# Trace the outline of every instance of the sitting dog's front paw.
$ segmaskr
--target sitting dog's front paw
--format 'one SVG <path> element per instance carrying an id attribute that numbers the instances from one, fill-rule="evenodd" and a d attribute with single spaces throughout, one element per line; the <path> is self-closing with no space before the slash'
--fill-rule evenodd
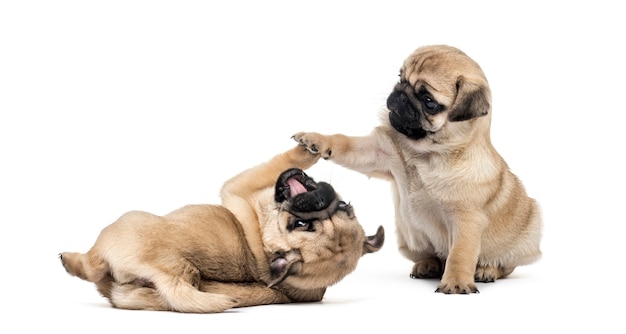
<path id="1" fill-rule="evenodd" d="M 329 141 L 326 136 L 313 132 L 299 132 L 291 136 L 295 141 L 307 148 L 307 150 L 313 154 L 321 154 L 321 157 L 326 160 L 330 158 L 332 154 Z"/>
<path id="2" fill-rule="evenodd" d="M 465 283 L 461 282 L 447 281 L 442 281 L 439 285 L 435 292 L 449 294 L 459 294 L 480 293 L 476 286 L 474 282 L 469 282 Z"/>

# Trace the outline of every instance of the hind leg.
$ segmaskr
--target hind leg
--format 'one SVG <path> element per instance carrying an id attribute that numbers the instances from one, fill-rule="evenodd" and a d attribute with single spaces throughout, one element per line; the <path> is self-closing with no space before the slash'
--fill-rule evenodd
<path id="1" fill-rule="evenodd" d="M 482 282 L 487 283 L 494 282 L 498 279 L 503 278 L 507 276 L 512 273 L 515 267 L 508 267 L 489 265 L 483 265 L 479 264 L 476 269 L 475 276 L 475 282 Z"/>
<path id="2" fill-rule="evenodd" d="M 136 268 L 136 272 L 143 272 L 142 279 L 143 285 L 153 287 L 157 292 L 169 310 L 181 312 L 198 313 L 217 313 L 236 306 L 238 301 L 230 296 L 220 293 L 213 293 L 200 291 L 201 279 L 201 272 L 193 263 L 183 260 L 167 261 L 151 266 L 144 266 L 140 268 Z"/>
<path id="3" fill-rule="evenodd" d="M 426 278 L 424 279 L 433 278 L 441 278 L 443 273 L 444 264 L 441 260 L 433 256 L 424 257 L 414 261 L 414 265 L 411 272 L 410 277 L 413 278 Z"/>
<path id="4" fill-rule="evenodd" d="M 157 290 L 152 287 L 138 284 L 119 284 L 115 282 L 111 284 L 110 293 L 110 301 L 113 306 L 117 308 L 136 310 L 144 310 L 165 311 L 170 310 L 167 304 L 160 295 Z"/>
<path id="5" fill-rule="evenodd" d="M 224 294 L 203 292 L 186 280 L 180 277 L 171 276 L 159 272 L 152 281 L 142 278 L 137 278 L 126 283 L 113 282 L 109 283 L 110 288 L 109 299 L 112 305 L 117 308 L 139 310 L 172 311 L 192 313 L 216 313 L 237 306 L 237 300 L 230 296 Z"/>
<path id="6" fill-rule="evenodd" d="M 445 263 L 436 256 L 434 255 L 434 251 L 426 237 L 424 236 L 419 244 L 423 248 L 419 249 L 411 249 L 408 245 L 403 233 L 398 233 L 398 245 L 400 253 L 413 262 L 414 264 L 410 274 L 410 278 L 418 278 L 422 279 L 435 278 L 441 278 L 444 270 Z"/>
<path id="7" fill-rule="evenodd" d="M 59 258 L 66 271 L 70 274 L 90 282 L 99 282 L 104 278 L 108 272 L 108 268 L 106 264 L 103 260 L 89 252 L 85 254 L 74 252 L 64 252 L 59 254 Z"/>
<path id="8" fill-rule="evenodd" d="M 154 287 L 167 305 L 168 309 L 173 311 L 193 313 L 217 313 L 236 306 L 239 302 L 232 297 L 224 294 L 203 292 L 199 290 L 188 281 L 179 277 L 159 277 L 154 279 Z"/>

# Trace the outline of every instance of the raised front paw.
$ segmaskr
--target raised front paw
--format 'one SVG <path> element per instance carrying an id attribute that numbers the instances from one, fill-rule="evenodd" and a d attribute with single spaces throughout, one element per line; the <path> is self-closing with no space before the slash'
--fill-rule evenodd
<path id="1" fill-rule="evenodd" d="M 475 282 L 468 282 L 452 281 L 448 280 L 446 281 L 442 280 L 439 285 L 435 292 L 449 294 L 459 294 L 480 293 L 476 286 Z"/>
<path id="2" fill-rule="evenodd" d="M 332 154 L 332 150 L 330 146 L 330 142 L 327 137 L 321 134 L 313 132 L 298 132 L 291 137 L 301 145 L 307 148 L 307 150 L 313 154 L 320 154 L 322 158 L 326 160 L 330 158 Z"/>

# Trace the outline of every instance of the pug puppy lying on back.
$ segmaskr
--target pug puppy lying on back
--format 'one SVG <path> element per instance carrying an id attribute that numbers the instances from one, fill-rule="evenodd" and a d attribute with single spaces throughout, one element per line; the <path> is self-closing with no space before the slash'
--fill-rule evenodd
<path id="1" fill-rule="evenodd" d="M 138 211 L 128 212 L 102 230 L 91 249 L 87 253 L 65 252 L 59 255 L 62 263 L 68 273 L 95 284 L 99 292 L 116 308 L 204 313 L 221 312 L 230 308 L 265 304 L 321 301 L 328 287 L 338 282 L 355 269 L 362 255 L 378 251 L 384 243 L 384 231 L 381 225 L 375 235 L 366 236 L 354 213 L 353 207 L 342 200 L 329 183 L 316 182 L 303 171 L 315 163 L 320 156 L 311 155 L 304 147 L 298 146 L 262 164 L 244 171 L 226 182 L 221 191 L 222 205 L 189 205 L 163 216 Z"/>
<path id="2" fill-rule="evenodd" d="M 541 257 L 540 245 L 542 225 L 540 208 L 536 201 L 528 196 L 520 180 L 512 172 L 492 144 L 490 137 L 491 113 L 491 93 L 486 77 L 478 64 L 459 49 L 444 45 L 432 45 L 419 48 L 406 59 L 400 71 L 400 79 L 387 99 L 387 108 L 382 116 L 382 124 L 366 136 L 324 135 L 314 132 L 299 132 L 293 138 L 314 154 L 366 175 L 389 180 L 392 186 L 399 251 L 414 263 L 410 276 L 414 278 L 441 278 L 436 292 L 451 294 L 479 292 L 475 282 L 492 282 L 508 275 L 518 266 L 532 263 Z"/>

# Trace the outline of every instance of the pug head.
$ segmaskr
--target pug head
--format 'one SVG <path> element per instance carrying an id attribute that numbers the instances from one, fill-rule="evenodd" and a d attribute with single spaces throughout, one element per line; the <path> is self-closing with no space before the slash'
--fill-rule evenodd
<path id="1" fill-rule="evenodd" d="M 278 207 L 277 216 L 274 222 L 263 226 L 263 237 L 267 255 L 270 262 L 271 281 L 269 285 L 285 284 L 300 289 L 313 289 L 324 288 L 336 283 L 354 270 L 360 258 L 365 254 L 378 251 L 384 243 L 384 229 L 380 226 L 375 235 L 366 236 L 354 213 L 353 207 L 342 200 L 331 185 L 325 182 L 316 182 L 300 169 L 293 168 L 283 172 L 278 178 L 275 188 L 275 203 Z"/>
<path id="2" fill-rule="evenodd" d="M 453 47 L 442 45 L 420 47 L 406 59 L 400 71 L 400 79 L 387 99 L 388 121 L 392 128 L 410 139 L 418 141 L 426 141 L 432 144 L 441 144 L 466 138 L 472 127 L 472 120 L 484 117 L 488 127 L 491 106 L 491 93 L 485 76 L 478 64 L 461 51 Z"/>

